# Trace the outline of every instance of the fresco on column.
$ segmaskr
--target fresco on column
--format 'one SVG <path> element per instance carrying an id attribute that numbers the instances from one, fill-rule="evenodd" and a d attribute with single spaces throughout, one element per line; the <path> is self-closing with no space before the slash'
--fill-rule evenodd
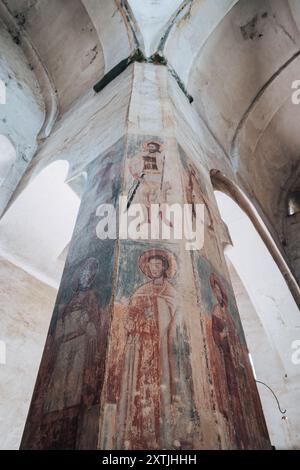
<path id="1" fill-rule="evenodd" d="M 108 369 L 107 393 L 104 405 L 104 415 L 100 447 L 122 449 L 156 449 L 193 448 L 195 443 L 200 441 L 200 426 L 193 380 L 188 319 L 185 313 L 179 286 L 180 253 L 174 244 L 160 244 L 150 247 L 145 243 L 137 244 L 129 241 L 122 244 L 120 254 L 120 267 L 114 312 Z"/>
<path id="2" fill-rule="evenodd" d="M 208 421 L 204 415 L 210 405 L 209 389 L 204 395 L 203 384 L 199 385 L 202 373 L 198 373 L 198 378 L 194 384 L 196 366 L 204 370 L 204 356 L 192 355 L 192 343 L 201 345 L 200 323 L 190 254 L 185 250 L 183 240 L 161 241 L 121 240 L 120 244 L 118 277 L 113 315 L 107 371 L 107 375 L 101 422 L 102 426 L 99 447 L 103 449 L 192 449 L 203 444 L 204 440 L 202 426 Z M 182 204 L 183 196 L 177 145 L 175 140 L 164 141 L 156 136 L 134 136 L 129 140 L 123 187 L 123 193 L 127 199 L 127 209 L 133 204 L 145 204 L 145 222 L 151 222 L 150 205 L 176 202 Z M 163 219 L 163 213 L 159 211 L 160 221 L 171 225 L 170 221 Z M 203 416 L 198 413 L 202 396 Z M 218 439 L 213 435 L 214 446 L 218 447 Z"/>
<path id="3" fill-rule="evenodd" d="M 174 196 L 174 182 L 180 185 L 178 179 L 177 155 L 172 154 L 172 148 L 167 147 L 161 138 L 154 136 L 136 136 L 128 141 L 128 151 L 125 170 L 123 193 L 126 195 L 128 208 L 132 203 L 137 204 L 144 204 L 146 211 L 147 221 L 151 223 L 151 215 L 150 210 L 151 204 L 161 204 L 171 202 L 172 198 L 172 191 Z M 181 196 L 177 192 L 176 197 L 176 202 L 181 202 Z"/>
<path id="4" fill-rule="evenodd" d="M 205 207 L 205 243 L 203 249 L 199 252 L 193 252 L 193 260 L 198 288 L 199 303 L 204 334 L 208 365 L 213 388 L 213 394 L 218 414 L 218 420 L 224 427 L 222 434 L 227 437 L 224 443 L 226 447 L 240 449 L 257 449 L 270 447 L 268 434 L 254 377 L 250 362 L 249 355 L 234 295 L 231 285 L 225 278 L 229 279 L 226 265 L 218 237 L 218 226 L 220 222 L 218 214 L 209 193 L 212 189 L 210 182 L 205 182 L 205 172 L 199 170 L 194 162 L 189 159 L 181 147 L 179 147 L 180 158 L 184 171 L 182 175 L 183 185 L 185 189 L 185 200 L 190 204 L 203 203 Z"/>
<path id="5" fill-rule="evenodd" d="M 120 168 L 125 149 L 125 141 L 121 140 L 87 167 L 87 181 L 63 275 L 50 327 L 22 442 L 22 448 L 35 449 L 62 449 L 97 448 L 100 406 L 100 399 L 105 370 L 105 361 L 111 313 L 111 302 L 116 244 L 116 240 L 99 240 L 96 235 L 97 216 L 96 211 L 99 204 L 104 203 L 116 204 L 120 188 Z"/>
<path id="6" fill-rule="evenodd" d="M 45 449 L 177 449 L 259 448 L 269 447 L 264 422 L 233 294 L 228 279 L 227 269 L 218 235 L 218 215 L 209 186 L 209 175 L 185 154 L 174 138 L 151 135 L 130 135 L 115 144 L 87 167 L 87 181 L 58 296 L 23 438 L 22 448 Z M 159 220 L 171 228 L 173 222 L 165 217 L 162 208 L 165 203 L 191 204 L 193 223 L 197 213 L 196 204 L 204 204 L 204 246 L 198 251 L 187 251 L 185 240 L 101 239 L 97 236 L 99 204 L 111 204 L 116 208 L 120 194 L 126 199 L 125 209 L 128 213 L 134 204 L 143 203 L 146 224 L 152 222 L 151 204 L 157 204 Z"/>
<path id="7" fill-rule="evenodd" d="M 184 192 L 184 201 L 192 206 L 193 217 L 195 217 L 195 204 L 204 204 L 205 238 L 205 242 L 201 252 L 214 266 L 225 274 L 227 271 L 223 250 L 218 235 L 219 226 L 221 222 L 218 212 L 214 203 L 213 187 L 211 186 L 209 173 L 198 165 L 188 157 L 180 145 L 178 146 L 182 170 L 181 175 Z"/>
<path id="8" fill-rule="evenodd" d="M 184 240 L 121 240 L 106 378 L 102 405 L 99 449 L 172 449 L 269 448 L 267 433 L 232 290 L 229 283 L 226 265 L 218 237 L 218 214 L 209 190 L 208 176 L 192 162 L 174 140 L 155 136 L 130 136 L 122 192 L 127 201 L 127 211 L 135 202 L 146 205 L 145 220 L 151 222 L 151 203 L 160 206 L 166 202 L 189 203 L 192 208 L 192 218 L 196 217 L 196 204 L 204 204 L 204 219 L 205 241 L 201 250 L 192 252 L 186 250 Z M 161 222 L 167 222 L 160 211 Z"/>
<path id="9" fill-rule="evenodd" d="M 224 428 L 224 433 L 229 437 L 227 447 L 237 449 L 259 449 L 270 448 L 269 438 L 253 373 L 249 359 L 249 355 L 234 296 L 231 286 L 216 270 L 207 259 L 194 252 L 194 261 L 198 275 L 198 283 L 202 304 L 202 320 L 205 334 L 205 338 L 209 369 L 211 374 L 213 389 L 219 420 Z"/>

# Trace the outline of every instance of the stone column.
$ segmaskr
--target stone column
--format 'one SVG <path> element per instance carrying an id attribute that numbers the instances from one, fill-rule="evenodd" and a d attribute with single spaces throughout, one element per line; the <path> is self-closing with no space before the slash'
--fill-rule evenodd
<path id="1" fill-rule="evenodd" d="M 146 64 L 135 64 L 126 135 L 90 164 L 87 169 L 88 179 L 51 324 L 22 442 L 23 449 L 256 449 L 271 448 L 254 379 L 249 361 L 247 348 L 222 249 L 221 223 L 213 194 L 207 160 L 192 129 L 177 103 L 186 99 L 165 67 Z M 178 232 L 190 222 L 198 243 L 193 245 Z M 118 222 L 115 235 L 113 207 L 117 208 Z M 104 239 L 104 220 L 112 222 L 106 228 L 108 238 Z M 171 204 L 177 215 L 168 214 L 167 209 Z M 133 228 L 140 233 L 140 240 L 133 236 Z M 143 221 L 138 211 L 143 208 Z M 129 225 L 126 233 L 125 219 Z M 173 98 L 178 92 L 179 100 Z"/>

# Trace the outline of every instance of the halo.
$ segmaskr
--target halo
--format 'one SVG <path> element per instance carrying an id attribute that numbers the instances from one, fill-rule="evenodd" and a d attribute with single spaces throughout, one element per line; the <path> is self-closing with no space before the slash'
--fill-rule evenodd
<path id="1" fill-rule="evenodd" d="M 221 290 L 225 305 L 228 305 L 228 297 L 226 292 L 221 283 L 219 279 L 215 273 L 211 273 L 210 278 L 209 277 L 211 287 L 213 292 L 215 293 L 216 289 L 215 288 L 217 284 L 220 289 Z"/>
<path id="2" fill-rule="evenodd" d="M 151 249 L 144 252 L 140 257 L 138 263 L 140 269 L 147 277 L 152 278 L 151 274 L 148 267 L 148 263 L 150 258 L 154 256 L 159 256 L 165 258 L 168 262 L 169 266 L 165 272 L 167 278 L 173 278 L 176 273 L 177 268 L 177 264 L 175 258 L 173 254 L 166 250 L 156 249 Z"/>
<path id="3" fill-rule="evenodd" d="M 158 145 L 159 147 L 159 151 L 160 153 L 163 149 L 163 145 L 162 142 L 154 140 L 150 139 L 152 140 L 150 140 L 143 142 L 143 147 L 144 151 L 145 151 L 149 150 L 147 148 L 148 144 L 152 143 Z"/>

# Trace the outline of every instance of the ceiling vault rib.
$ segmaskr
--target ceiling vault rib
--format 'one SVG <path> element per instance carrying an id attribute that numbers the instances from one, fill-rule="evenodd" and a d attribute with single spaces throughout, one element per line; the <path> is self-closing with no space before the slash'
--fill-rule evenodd
<path id="1" fill-rule="evenodd" d="M 136 20 L 135 19 L 133 12 L 130 6 L 129 5 L 127 0 L 115 0 L 116 4 L 119 5 L 120 9 L 124 13 L 125 19 L 132 33 L 136 49 L 140 49 L 144 50 L 144 43 L 143 38 Z"/>
<path id="2" fill-rule="evenodd" d="M 243 114 L 241 119 L 238 124 L 233 137 L 230 149 L 230 156 L 235 159 L 236 154 L 236 150 L 238 138 L 243 126 L 255 105 L 265 92 L 268 88 L 281 73 L 295 60 L 300 56 L 300 50 L 299 50 L 291 56 L 284 64 L 279 67 L 276 71 L 263 85 L 252 100 L 245 112 Z"/>
<path id="3" fill-rule="evenodd" d="M 164 34 L 162 35 L 158 45 L 157 50 L 159 53 L 163 53 L 166 42 L 173 27 L 176 24 L 180 14 L 181 14 L 188 6 L 190 10 L 192 6 L 192 4 L 194 0 L 184 0 L 183 2 L 174 13 L 169 20 L 166 25 Z"/>
<path id="4" fill-rule="evenodd" d="M 28 36 L 22 27 L 18 25 L 17 21 L 11 13 L 6 5 L 0 0 L 0 16 L 8 31 L 12 36 L 15 42 L 19 44 L 33 69 L 34 69 L 37 80 L 39 84 L 44 101 L 45 107 L 45 119 L 38 136 L 38 140 L 43 140 L 49 136 L 59 114 L 59 108 L 58 97 L 51 76 L 40 58 L 39 55 Z"/>

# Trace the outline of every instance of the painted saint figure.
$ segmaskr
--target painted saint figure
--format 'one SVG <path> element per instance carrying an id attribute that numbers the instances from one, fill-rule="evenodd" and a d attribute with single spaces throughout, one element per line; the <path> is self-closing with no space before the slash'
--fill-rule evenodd
<path id="1" fill-rule="evenodd" d="M 134 179 L 134 183 L 129 191 L 127 199 L 127 210 L 133 201 L 138 204 L 142 204 L 145 212 L 143 220 L 147 223 L 151 224 L 151 205 L 155 204 L 159 205 L 159 218 L 167 227 L 173 227 L 172 222 L 167 217 L 165 213 L 164 204 L 168 202 L 169 195 L 172 189 L 172 185 L 169 181 L 165 181 L 165 155 L 162 151 L 163 146 L 162 143 L 155 141 L 146 141 L 143 146 L 145 151 L 131 158 L 129 165 L 129 170 Z"/>
<path id="2" fill-rule="evenodd" d="M 253 375 L 249 362 L 247 347 L 241 341 L 234 321 L 228 309 L 228 297 L 218 277 L 213 272 L 210 276 L 210 286 L 217 300 L 212 310 L 211 321 L 207 323 L 207 335 L 212 375 L 218 408 L 226 421 L 234 423 L 231 429 L 232 439 L 237 448 L 245 449 L 249 448 L 249 438 L 256 435 L 257 431 L 253 428 L 260 422 L 260 432 L 265 431 L 266 441 L 268 436 L 261 409 Z"/>
<path id="3" fill-rule="evenodd" d="M 51 391 L 46 398 L 44 407 L 47 412 L 78 404 L 82 401 L 86 404 L 93 404 L 96 392 L 96 377 L 95 370 L 97 362 L 97 325 L 99 321 L 99 311 L 98 302 L 95 294 L 91 287 L 99 267 L 98 261 L 94 258 L 88 258 L 75 274 L 73 280 L 74 295 L 70 302 L 62 309 L 61 316 L 57 322 L 54 339 L 57 345 L 57 355 L 49 387 Z"/>
<path id="4" fill-rule="evenodd" d="M 139 179 L 142 174 L 147 175 L 160 174 L 162 169 L 161 166 L 161 151 L 162 145 L 160 142 L 152 141 L 146 141 L 144 144 L 144 151 L 131 159 L 130 166 L 130 171 L 132 175 L 135 179 Z"/>
<path id="5" fill-rule="evenodd" d="M 45 348 L 44 359 L 41 366 L 44 372 L 39 374 L 43 381 L 37 381 L 34 394 L 32 422 L 27 432 L 36 433 L 36 448 L 55 449 L 56 441 L 66 449 L 79 448 L 93 448 L 96 444 L 96 434 L 77 436 L 77 424 L 79 419 L 86 424 L 95 421 L 95 412 L 99 405 L 100 395 L 99 371 L 101 367 L 101 345 L 99 339 L 99 330 L 104 326 L 98 301 L 92 286 L 99 268 L 99 263 L 97 259 L 90 257 L 81 264 L 74 273 L 72 281 L 73 294 L 71 300 L 65 305 L 60 307 L 57 321 L 51 325 Z M 39 427 L 34 426 L 36 421 Z M 40 416 L 44 416 L 42 422 Z"/>
<path id="6" fill-rule="evenodd" d="M 150 210 L 151 204 L 162 202 L 162 196 L 164 173 L 165 157 L 162 153 L 162 145 L 160 142 L 152 141 L 146 141 L 144 144 L 144 151 L 130 159 L 129 168 L 130 172 L 134 179 L 134 183 L 128 195 L 128 208 L 135 197 L 135 202 L 142 204 L 145 206 L 147 213 L 147 221 L 150 222 Z"/>
<path id="7" fill-rule="evenodd" d="M 130 299 L 127 327 L 127 340 L 125 348 L 124 361 L 119 407 L 119 425 L 123 430 L 120 440 L 117 444 L 117 448 L 142 449 L 161 449 L 174 448 L 174 441 L 179 446 L 183 445 L 188 446 L 193 428 L 191 421 L 195 418 L 193 399 L 188 382 L 191 378 L 188 347 L 184 350 L 188 342 L 178 307 L 178 297 L 175 289 L 168 280 L 174 276 L 176 268 L 176 262 L 174 256 L 166 250 L 152 249 L 143 253 L 139 260 L 139 266 L 142 272 L 152 280 L 138 288 Z"/>
<path id="8" fill-rule="evenodd" d="M 186 195 L 187 203 L 191 205 L 192 211 L 193 221 L 196 217 L 196 213 L 195 204 L 204 204 L 207 211 L 209 223 L 208 227 L 212 230 L 214 225 L 213 221 L 213 217 L 209 202 L 201 189 L 197 176 L 197 172 L 194 166 L 190 162 L 188 165 L 188 181 L 186 187 Z"/>

